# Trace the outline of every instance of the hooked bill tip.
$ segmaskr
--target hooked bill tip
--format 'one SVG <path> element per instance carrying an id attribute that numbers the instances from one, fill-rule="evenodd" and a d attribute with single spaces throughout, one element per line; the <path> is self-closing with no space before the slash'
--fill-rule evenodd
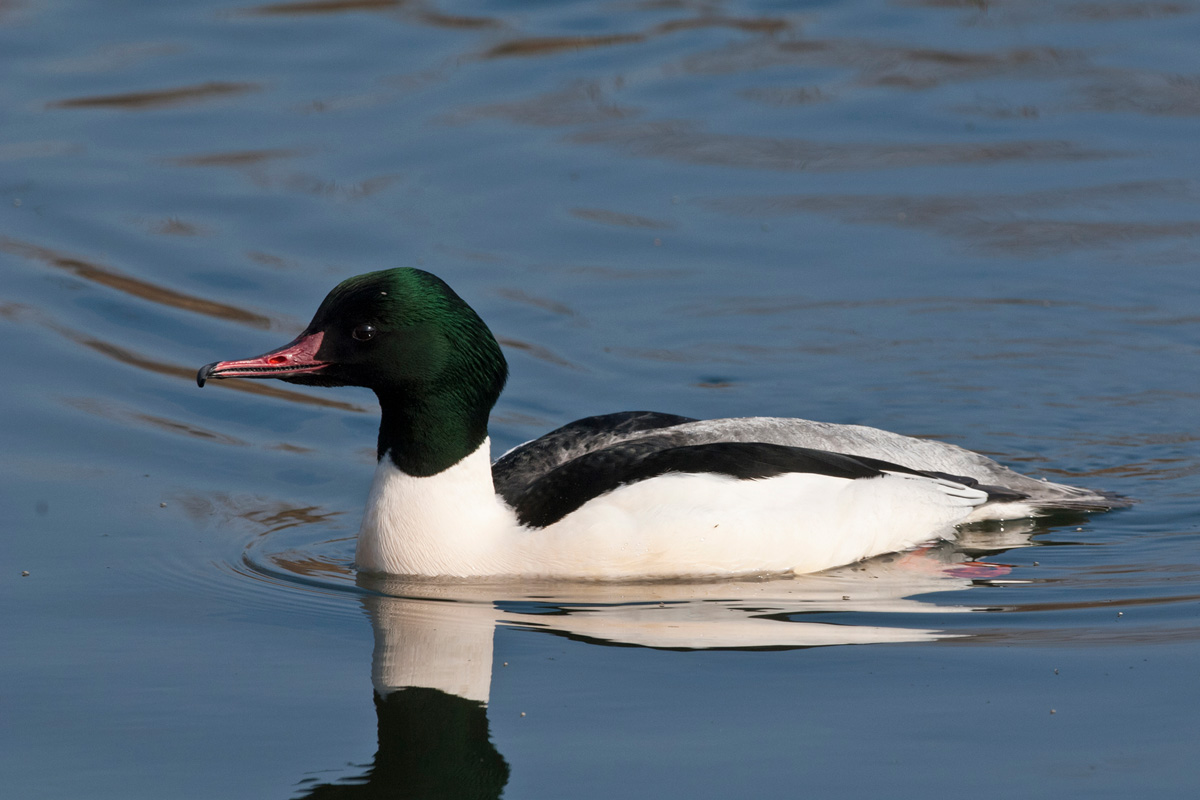
<path id="1" fill-rule="evenodd" d="M 200 368 L 197 374 L 196 379 L 197 385 L 202 389 L 210 376 L 213 369 L 219 362 L 213 362 Z"/>

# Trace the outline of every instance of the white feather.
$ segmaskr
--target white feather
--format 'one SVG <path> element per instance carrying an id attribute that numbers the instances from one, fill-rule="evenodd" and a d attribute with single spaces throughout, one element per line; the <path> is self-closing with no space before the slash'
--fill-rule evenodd
<path id="1" fill-rule="evenodd" d="M 589 501 L 559 521 L 540 530 L 520 526 L 513 511 L 493 491 L 488 440 L 477 451 L 445 471 L 430 477 L 412 477 L 396 469 L 387 457 L 380 460 L 359 537 L 356 561 L 360 569 L 391 574 L 469 577 L 503 575 L 596 579 L 716 575 L 758 572 L 815 572 L 953 534 L 953 528 L 986 500 L 986 493 L 945 480 L 889 473 L 876 478 L 851 480 L 807 473 L 791 473 L 760 480 L 742 480 L 715 474 L 668 474 L 622 487 Z"/>

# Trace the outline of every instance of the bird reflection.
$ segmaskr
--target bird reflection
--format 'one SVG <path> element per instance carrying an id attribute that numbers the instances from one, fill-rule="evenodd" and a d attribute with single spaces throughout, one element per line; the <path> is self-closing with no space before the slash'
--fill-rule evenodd
<path id="1" fill-rule="evenodd" d="M 373 763 L 361 777 L 351 781 L 318 785 L 298 796 L 315 800 L 329 798 L 421 798 L 425 800 L 479 800 L 499 797 L 508 780 L 509 766 L 490 741 L 485 703 L 428 688 L 408 687 L 385 695 L 376 693 L 374 699 L 378 722 L 378 746 Z"/>
<path id="2" fill-rule="evenodd" d="M 628 583 L 449 582 L 360 575 L 357 580 L 374 633 L 372 680 L 378 724 L 378 745 L 373 762 L 356 777 L 304 788 L 300 798 L 499 798 L 511 770 L 490 739 L 487 711 L 492 677 L 494 635 L 497 625 L 544 632 L 594 644 L 689 650 L 724 649 L 788 649 L 843 644 L 931 641 L 956 635 L 936 628 L 853 625 L 839 613 L 838 623 L 805 621 L 810 615 L 843 612 L 938 614 L 972 611 L 973 606 L 931 603 L 923 594 L 961 590 L 1008 574 L 1007 566 L 976 561 L 960 546 L 944 543 L 912 552 L 885 556 L 816 575 L 759 577 L 736 581 Z M 1007 530 L 1004 545 L 1028 544 L 1028 531 Z"/>

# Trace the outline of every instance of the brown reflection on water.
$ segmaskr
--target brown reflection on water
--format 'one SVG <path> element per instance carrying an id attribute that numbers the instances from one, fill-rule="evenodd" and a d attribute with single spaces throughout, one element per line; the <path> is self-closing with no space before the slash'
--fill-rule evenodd
<path id="1" fill-rule="evenodd" d="M 172 434 L 203 439 L 230 446 L 248 446 L 248 442 L 226 434 L 213 431 L 178 420 L 147 414 L 89 397 L 72 397 L 64 400 L 69 406 L 93 415 L 124 423 L 144 424 Z"/>
<path id="2" fill-rule="evenodd" d="M 175 55 L 184 52 L 184 47 L 178 44 L 151 42 L 137 42 L 108 45 L 94 52 L 80 53 L 74 51 L 62 58 L 54 60 L 50 68 L 56 73 L 65 74 L 93 74 L 127 69 L 147 60 Z"/>
<path id="3" fill-rule="evenodd" d="M 1200 115 L 1200 76 L 1167 75 L 1156 73 L 1117 73 L 1108 80 L 1091 85 L 1083 90 L 1083 99 L 1079 105 L 1085 110 L 1106 113 L 1137 113 L 1155 116 L 1191 116 Z"/>
<path id="4" fill-rule="evenodd" d="M 500 44 L 484 53 L 484 58 L 495 58 L 515 56 L 533 56 L 552 55 L 560 52 L 604 47 L 641 42 L 645 37 L 641 34 L 611 34 L 609 35 L 541 37 L 518 39 Z"/>
<path id="5" fill-rule="evenodd" d="M 344 513 L 339 511 L 325 511 L 321 506 L 306 506 L 304 507 L 276 507 L 245 510 L 238 515 L 243 518 L 261 525 L 268 533 L 310 524 L 325 524 Z"/>
<path id="6" fill-rule="evenodd" d="M 496 411 L 491 415 L 489 423 L 493 430 L 500 427 L 518 428 L 535 431 L 539 433 L 555 427 L 555 419 L 551 417 L 536 415 L 511 410 L 509 411 Z"/>
<path id="7" fill-rule="evenodd" d="M 1103 23 L 1178 16 L 1193 13 L 1200 9 L 1192 2 L 1161 2 L 1157 0 L 1083 0 L 1079 2 L 1048 3 L 1041 0 L 899 0 L 898 5 L 927 8 L 957 10 L 975 12 L 964 18 L 964 25 L 1027 25 L 1039 22 L 1088 22 Z"/>
<path id="8" fill-rule="evenodd" d="M 431 26 L 448 28 L 465 29 L 497 28 L 504 26 L 500 20 L 486 17 L 472 17 L 456 14 L 450 14 L 430 9 L 418 9 L 416 13 L 417 19 Z"/>
<path id="9" fill-rule="evenodd" d="M 728 345 L 722 346 L 697 344 L 684 348 L 637 348 L 617 347 L 607 348 L 607 351 L 622 358 L 653 362 L 679 364 L 744 364 L 746 359 L 732 357 L 727 354 L 729 350 L 737 350 L 736 346 Z"/>
<path id="10" fill-rule="evenodd" d="M 197 366 L 178 366 L 158 361 L 112 343 L 103 341 L 54 323 L 43 321 L 46 326 L 80 345 L 123 364 L 154 373 L 182 379 L 190 383 L 195 382 Z M 213 385 L 233 390 L 270 397 L 296 403 L 359 413 L 366 413 L 366 409 L 353 404 L 302 394 L 259 381 L 229 379 Z"/>
<path id="11" fill-rule="evenodd" d="M 246 257 L 258 264 L 275 269 L 292 269 L 296 267 L 296 263 L 282 257 L 261 251 L 252 250 L 245 253 Z"/>
<path id="12" fill-rule="evenodd" d="M 283 149 L 265 149 L 202 154 L 165 159 L 166 163 L 184 167 L 216 167 L 240 170 L 257 186 L 264 189 L 281 188 L 288 191 L 324 197 L 334 197 L 347 200 L 357 200 L 369 197 L 386 189 L 402 179 L 402 175 L 393 172 L 377 176 L 352 184 L 347 184 L 299 171 L 274 176 L 266 169 L 272 162 L 304 155 L 303 151 Z"/>
<path id="13" fill-rule="evenodd" d="M 1040 308 L 1069 308 L 1092 311 L 1110 311 L 1128 313 L 1149 310 L 1144 306 L 1116 306 L 1039 298 L 997 297 L 988 298 L 948 296 L 928 296 L 893 298 L 876 298 L 845 300 L 811 300 L 801 296 L 774 295 L 766 297 L 734 295 L 708 298 L 679 307 L 679 313 L 689 316 L 710 317 L 752 315 L 791 315 L 800 311 L 831 309 L 909 308 L 914 313 L 953 312 L 972 307 L 1007 306 L 1028 306 Z M 852 329 L 845 329 L 844 333 L 852 333 Z"/>
<path id="14" fill-rule="evenodd" d="M 1016 141 L 972 144 L 859 144 L 824 142 L 787 138 L 707 133 L 696 123 L 674 121 L 646 123 L 578 132 L 569 137 L 570 142 L 603 145 L 622 149 L 634 156 L 717 166 L 784 171 L 833 172 L 961 164 L 979 164 L 1012 161 L 1073 161 L 1109 158 L 1117 153 L 1082 147 L 1069 142 L 1055 141 Z"/>
<path id="15" fill-rule="evenodd" d="M 833 99 L 830 93 L 814 86 L 788 87 L 764 87 L 747 89 L 740 91 L 739 95 L 747 99 L 768 105 L 781 106 L 796 106 L 829 101 Z"/>
<path id="16" fill-rule="evenodd" d="M 183 166 L 198 167 L 228 167 L 237 168 L 255 166 L 279 159 L 290 158 L 303 155 L 303 151 L 291 149 L 278 148 L 274 149 L 248 150 L 224 152 L 179 157 L 166 159 L 167 163 Z"/>
<path id="17" fill-rule="evenodd" d="M 284 15 L 293 16 L 330 14 L 365 11 L 388 11 L 396 9 L 405 4 L 402 0 L 308 0 L 300 2 L 290 2 L 261 5 L 248 9 L 245 13 L 259 15 Z"/>
<path id="18" fill-rule="evenodd" d="M 543 346 L 511 338 L 498 338 L 498 341 L 503 347 L 520 351 L 528 354 L 534 358 L 544 362 L 582 372 L 584 368 L 554 353 Z"/>
<path id="19" fill-rule="evenodd" d="M 249 522 L 256 528 L 260 536 L 295 527 L 316 524 L 332 527 L 340 527 L 338 518 L 346 512 L 327 510 L 320 506 L 295 506 L 283 501 L 254 496 L 234 495 L 222 492 L 182 494 L 174 496 L 173 500 L 193 522 L 207 525 L 212 524 L 224 525 L 235 520 Z"/>
<path id="20" fill-rule="evenodd" d="M 557 315 L 573 317 L 577 316 L 577 312 L 565 304 L 551 299 L 532 295 L 522 290 L 510 288 L 501 288 L 496 290 L 496 294 L 509 300 L 543 310 Z"/>
<path id="21" fill-rule="evenodd" d="M 675 227 L 672 222 L 626 213 L 619 212 L 606 209 L 577 207 L 569 209 L 569 213 L 577 218 L 606 225 L 631 228 L 658 229 L 667 229 Z"/>
<path id="22" fill-rule="evenodd" d="M 426 2 L 415 2 L 411 0 L 303 0 L 299 2 L 270 3 L 251 7 L 239 13 L 249 16 L 263 16 L 316 17 L 347 13 L 372 13 L 381 12 L 400 15 L 405 19 L 435 27 L 468 30 L 473 30 L 503 27 L 503 22 L 496 18 L 449 13 L 440 10 Z"/>
<path id="23" fill-rule="evenodd" d="M 332 197 L 352 201 L 370 197 L 384 190 L 401 180 L 402 176 L 398 174 L 384 174 L 353 183 L 346 183 L 336 180 L 331 180 L 310 174 L 297 172 L 282 177 L 276 180 L 268 179 L 264 176 L 257 176 L 255 182 L 267 189 L 278 186 L 289 191 L 324 197 Z"/>
<path id="24" fill-rule="evenodd" d="M 656 26 L 651 31 L 656 34 L 664 34 L 678 31 L 711 28 L 723 28 L 753 33 L 777 34 L 793 29 L 793 23 L 787 19 L 768 17 L 746 18 L 737 18 L 703 13 L 693 18 L 669 21 Z"/>
<path id="25" fill-rule="evenodd" d="M 0 318 L 16 321 L 27 315 L 32 311 L 29 306 L 23 304 L 11 302 L 0 302 Z"/>
<path id="26" fill-rule="evenodd" d="M 1110 214 L 1127 208 L 1133 214 L 1148 201 L 1171 201 L 1196 205 L 1200 200 L 1195 188 L 1182 181 L 1135 182 L 1017 194 L 908 196 L 900 195 L 804 195 L 722 198 L 703 201 L 706 206 L 728 212 L 756 216 L 797 213 L 826 215 L 848 224 L 878 224 L 927 230 L 944 236 L 966 240 L 983 249 L 1031 255 L 1051 254 L 1083 248 L 1105 248 L 1122 244 L 1172 239 L 1185 240 L 1200 236 L 1200 219 L 1154 222 L 1125 219 L 1103 221 L 1062 219 L 1062 209 L 1083 208 L 1091 211 L 1099 207 Z M 1056 212 L 1055 219 L 1036 212 Z"/>
<path id="27" fill-rule="evenodd" d="M 998 585 L 986 610 L 1004 616 L 1011 614 L 1053 614 L 1107 610 L 1111 615 L 1109 623 L 1052 627 L 1015 623 L 1010 627 L 981 627 L 958 639 L 943 640 L 943 644 L 962 646 L 1003 644 L 1028 646 L 1151 643 L 1168 643 L 1183 640 L 1200 640 L 1200 625 L 1194 624 L 1195 616 L 1187 617 L 1177 611 L 1167 614 L 1157 611 L 1149 622 L 1138 610 L 1184 605 L 1194 606 L 1200 602 L 1200 594 L 1190 593 L 1144 595 L 1145 590 L 1163 589 L 1173 584 L 1194 589 L 1200 575 L 1195 564 L 1139 562 L 1132 564 L 1111 564 L 1082 569 L 1066 577 L 1034 582 L 1054 586 L 1060 596 L 1067 591 L 1081 599 L 1022 602 L 1007 602 L 1002 586 Z"/>
<path id="28" fill-rule="evenodd" d="M 272 321 L 268 317 L 224 304 L 182 293 L 156 285 L 144 280 L 125 275 L 111 268 L 58 252 L 54 250 L 7 237 L 0 237 L 0 250 L 62 270 L 69 272 L 81 279 L 111 288 L 137 298 L 166 306 L 263 329 L 271 329 Z"/>
<path id="29" fill-rule="evenodd" d="M 275 566 L 291 574 L 312 578 L 322 578 L 353 579 L 356 573 L 354 569 L 345 562 L 306 554 L 302 552 L 289 551 L 271 556 Z"/>
<path id="30" fill-rule="evenodd" d="M 1081 21 L 1107 22 L 1139 19 L 1171 17 L 1194 13 L 1200 9 L 1195 4 L 1166 2 L 1123 2 L 1119 0 L 1113 2 L 1084 2 L 1068 3 L 1056 10 L 1065 19 Z"/>
<path id="31" fill-rule="evenodd" d="M 563 89 L 538 95 L 526 100 L 481 106 L 445 115 L 444 122 L 453 123 L 467 122 L 479 118 L 503 118 L 519 124 L 555 127 L 611 122 L 637 116 L 642 110 L 633 106 L 619 105 L 610 99 L 602 85 L 595 81 L 576 81 Z"/>
<path id="32" fill-rule="evenodd" d="M 1099 469 L 1083 471 L 1071 471 L 1044 467 L 1041 471 L 1074 480 L 1105 476 L 1135 477 L 1147 480 L 1173 480 L 1193 475 L 1200 474 L 1200 467 L 1194 460 L 1182 458 L 1157 458 Z"/>
<path id="33" fill-rule="evenodd" d="M 48 103 L 48 107 L 68 109 L 83 108 L 107 108 L 136 111 L 204 101 L 219 97 L 242 94 L 259 90 L 259 85 L 251 83 L 210 81 L 202 84 L 166 89 L 72 98 Z"/>
<path id="34" fill-rule="evenodd" d="M 172 217 L 165 219 L 146 223 L 146 228 L 155 234 L 187 237 L 204 235 L 209 232 L 200 226 L 182 220 L 176 217 Z"/>
<path id="35" fill-rule="evenodd" d="M 994 51 L 971 51 L 902 47 L 876 41 L 844 39 L 772 39 L 738 43 L 719 50 L 686 57 L 682 69 L 694 74 L 724 74 L 746 72 L 783 66 L 851 69 L 850 86 L 926 90 L 947 84 L 1003 78 L 1037 81 L 1072 79 L 1080 85 L 1071 91 L 1080 99 L 1051 106 L 1050 111 L 1087 111 L 1103 113 L 1138 113 L 1159 116 L 1190 116 L 1200 114 L 1200 76 L 1168 74 L 1099 66 L 1082 52 L 1046 47 L 1028 47 Z M 778 105 L 810 103 L 838 92 L 825 86 L 751 88 L 741 93 L 748 98 Z M 1036 105 L 995 106 L 979 103 L 955 108 L 960 112 L 991 117 L 1037 119 L 1043 112 Z"/>
<path id="36" fill-rule="evenodd" d="M 908 89 L 926 89 L 949 83 L 1000 77 L 1032 78 L 1040 80 L 1077 75 L 1089 69 L 1087 60 L 1080 53 L 1045 47 L 1032 47 L 993 51 L 972 51 L 903 47 L 876 41 L 848 39 L 783 39 L 740 43 L 715 51 L 687 57 L 682 65 L 687 72 L 698 74 L 729 74 L 782 66 L 833 67 L 853 70 L 852 83 L 861 86 L 878 86 Z"/>
<path id="37" fill-rule="evenodd" d="M 1128 646 L 1135 643 L 1152 644 L 1171 644 L 1189 641 L 1200 641 L 1200 626 L 1192 625 L 1144 627 L 1130 625 L 1114 618 L 1113 624 L 1104 626 L 1091 626 L 1077 625 L 1069 627 L 1045 628 L 982 629 L 958 638 L 945 638 L 935 642 L 935 646 L 993 646 L 1001 644 L 1007 647 L 1014 646 L 1045 647 L 1052 646 L 1093 647 L 1099 645 Z"/>
<path id="38" fill-rule="evenodd" d="M 483 58 L 528 57 L 554 55 L 562 52 L 640 43 L 654 37 L 668 35 L 676 32 L 707 28 L 724 28 L 751 33 L 776 34 L 790 29 L 793 23 L 781 18 L 737 18 L 706 14 L 702 14 L 696 17 L 665 22 L 652 27 L 649 31 L 611 34 L 533 37 L 516 38 L 492 47 L 483 54 Z"/>

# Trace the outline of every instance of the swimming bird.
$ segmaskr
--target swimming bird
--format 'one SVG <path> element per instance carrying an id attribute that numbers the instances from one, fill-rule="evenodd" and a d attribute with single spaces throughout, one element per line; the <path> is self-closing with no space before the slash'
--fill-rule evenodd
<path id="1" fill-rule="evenodd" d="M 583 579 L 627 579 L 784 572 L 811 573 L 954 535 L 955 526 L 978 520 L 1024 517 L 1062 508 L 1090 512 L 1129 504 L 1115 495 L 1030 478 L 958 446 L 859 426 L 765 417 L 703 420 L 656 412 L 622 412 L 577 420 L 491 460 L 487 420 L 508 378 L 506 359 L 485 322 L 444 281 L 422 269 L 398 268 L 347 278 L 328 294 L 303 332 L 289 344 L 255 358 L 214 362 L 199 369 L 197 383 L 226 378 L 273 378 L 308 386 L 365 386 L 376 393 L 381 408 L 377 467 L 357 541 L 355 561 L 359 570 L 399 575 L 472 577 L 513 576 Z"/>

